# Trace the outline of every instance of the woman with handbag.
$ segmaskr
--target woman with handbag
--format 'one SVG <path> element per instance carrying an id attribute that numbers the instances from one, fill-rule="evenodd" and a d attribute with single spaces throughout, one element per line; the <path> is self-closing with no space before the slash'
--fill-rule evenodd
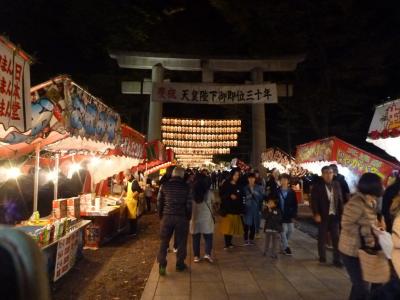
<path id="1" fill-rule="evenodd" d="M 369 284 L 364 280 L 359 255 L 359 250 L 362 245 L 372 249 L 377 246 L 375 238 L 372 229 L 378 225 L 377 214 L 377 199 L 383 195 L 383 187 L 381 178 L 377 175 L 372 173 L 366 173 L 361 176 L 358 185 L 358 192 L 345 204 L 341 224 L 342 228 L 339 241 L 339 250 L 341 254 L 342 260 L 352 282 L 352 287 L 349 299 L 353 300 L 366 299 L 369 294 Z"/>
<path id="2" fill-rule="evenodd" d="M 379 288 L 374 290 L 369 300 L 379 300 L 383 299 L 390 300 L 400 299 L 400 194 L 399 196 L 394 197 L 391 204 L 389 212 L 393 221 L 392 232 L 392 238 L 393 246 L 391 254 L 392 269 L 391 280 L 386 284 Z"/>
<path id="3" fill-rule="evenodd" d="M 221 204 L 220 208 L 219 213 L 222 217 L 221 224 L 221 232 L 224 236 L 225 245 L 224 250 L 234 248 L 232 241 L 234 235 L 242 236 L 244 233 L 242 221 L 240 216 L 243 212 L 244 208 L 240 189 L 238 185 L 238 182 L 240 178 L 240 171 L 237 169 L 233 169 L 230 174 L 229 178 L 223 185 L 220 190 Z"/>
<path id="4" fill-rule="evenodd" d="M 194 258 L 194 262 L 196 263 L 200 262 L 200 247 L 201 236 L 202 234 L 205 242 L 205 252 L 204 259 L 213 264 L 212 251 L 214 227 L 214 216 L 212 210 L 214 199 L 213 191 L 210 190 L 210 184 L 207 179 L 207 177 L 202 174 L 198 174 L 194 180 L 193 189 L 193 197 L 194 201 L 192 207 L 192 216 L 190 224 L 190 231 L 192 235 L 192 239 Z"/>

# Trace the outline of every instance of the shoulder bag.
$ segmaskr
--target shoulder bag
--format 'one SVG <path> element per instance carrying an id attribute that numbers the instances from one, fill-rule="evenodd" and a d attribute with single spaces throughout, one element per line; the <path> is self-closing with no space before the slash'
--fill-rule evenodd
<path id="1" fill-rule="evenodd" d="M 371 227 L 371 232 L 375 239 L 375 247 L 371 248 L 366 245 L 363 237 L 361 234 L 361 225 L 359 231 L 361 242 L 361 247 L 358 251 L 359 258 L 362 272 L 363 279 L 368 282 L 373 283 L 385 283 L 390 280 L 391 272 L 389 262 L 382 250 L 380 249 L 378 241 Z"/>

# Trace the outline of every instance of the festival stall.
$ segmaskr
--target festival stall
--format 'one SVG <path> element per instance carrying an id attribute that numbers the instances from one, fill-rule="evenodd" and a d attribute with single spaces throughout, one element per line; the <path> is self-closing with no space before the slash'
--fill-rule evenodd
<path id="1" fill-rule="evenodd" d="M 296 194 L 296 198 L 299 203 L 303 201 L 304 197 L 303 192 L 303 182 L 302 178 L 307 174 L 307 171 L 296 163 L 295 158 L 285 152 L 277 147 L 272 147 L 263 152 L 261 156 L 262 163 L 265 168 L 269 170 L 277 169 L 281 173 L 286 173 L 290 175 L 292 179 L 291 181 L 292 187 Z"/>
<path id="2" fill-rule="evenodd" d="M 121 140 L 117 148 L 107 153 L 105 158 L 106 162 L 111 160 L 116 162 L 111 165 L 118 165 L 113 174 L 112 178 L 99 177 L 100 181 L 94 179 L 97 184 L 96 191 L 95 208 L 84 209 L 81 214 L 85 219 L 89 219 L 93 222 L 89 228 L 86 243 L 86 248 L 96 249 L 101 245 L 127 229 L 127 210 L 126 205 L 121 197 L 122 189 L 117 190 L 113 188 L 113 184 L 117 184 L 122 187 L 123 171 L 137 167 L 142 160 L 145 142 L 145 137 L 141 134 L 125 124 L 121 124 Z M 143 210 L 139 209 L 144 206 L 144 199 L 138 203 L 138 218 Z M 141 194 L 139 199 L 143 198 Z"/>
<path id="3" fill-rule="evenodd" d="M 137 166 L 142 160 L 145 137 L 125 124 L 120 125 L 120 118 L 118 114 L 105 105 L 98 99 L 80 87 L 69 78 L 65 76 L 61 76 L 33 88 L 34 103 L 41 103 L 49 100 L 60 114 L 54 113 L 47 117 L 45 124 L 50 127 L 47 131 L 51 132 L 55 131 L 68 134 L 62 139 L 43 148 L 50 154 L 50 159 L 54 159 L 53 171 L 56 175 L 63 174 L 69 178 L 82 169 L 87 172 L 82 193 L 80 197 L 80 216 L 93 222 L 86 228 L 85 245 L 90 248 L 98 248 L 100 244 L 109 240 L 125 228 L 126 222 L 126 207 L 120 197 L 122 195 L 112 195 L 109 182 L 111 177 L 133 167 Z M 58 195 L 55 191 L 55 200 Z"/>
<path id="4" fill-rule="evenodd" d="M 377 106 L 371 123 L 368 134 L 367 141 L 384 150 L 390 155 L 394 157 L 400 162 L 400 99 L 398 99 L 379 106 Z M 395 178 L 397 174 L 393 174 L 393 178 Z"/>
<path id="5" fill-rule="evenodd" d="M 358 180 L 361 175 L 366 172 L 372 172 L 381 176 L 386 185 L 394 170 L 399 170 L 400 166 L 387 161 L 354 146 L 336 137 L 331 137 L 297 146 L 296 160 L 298 164 L 312 173 L 316 174 L 320 174 L 322 167 L 334 163 L 338 165 L 339 173 L 345 176 L 351 190 L 354 191 Z"/>
<path id="6" fill-rule="evenodd" d="M 29 56 L 6 39 L 0 36 L 0 158 L 1 162 L 0 179 L 5 184 L 2 186 L 19 186 L 18 178 L 21 174 L 21 167 L 17 162 L 17 158 L 35 151 L 35 162 L 33 202 L 36 210 L 38 192 L 39 172 L 39 153 L 41 148 L 57 140 L 57 138 L 53 140 L 54 135 L 42 136 L 34 129 L 35 117 L 32 108 L 30 94 Z M 59 215 L 40 219 L 37 213 L 33 214 L 30 220 L 17 224 L 16 228 L 22 230 L 36 240 L 43 253 L 47 259 L 49 271 L 55 280 L 70 269 L 74 262 L 78 252 L 83 229 L 90 221 L 81 221 L 79 217 L 69 216 L 65 205 L 65 215 Z M 2 200 L 8 203 L 10 199 L 3 198 Z"/>

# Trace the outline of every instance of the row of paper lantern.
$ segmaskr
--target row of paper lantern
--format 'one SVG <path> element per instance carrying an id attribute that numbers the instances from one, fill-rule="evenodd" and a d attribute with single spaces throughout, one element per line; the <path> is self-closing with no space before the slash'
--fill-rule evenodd
<path id="1" fill-rule="evenodd" d="M 165 139 L 184 140 L 192 140 L 219 141 L 231 141 L 239 139 L 237 134 L 191 134 L 171 133 L 163 132 L 161 136 Z"/>
<path id="2" fill-rule="evenodd" d="M 213 155 L 203 154 L 204 155 L 183 154 L 176 154 L 175 156 L 177 160 L 184 159 L 193 159 L 198 160 L 196 159 L 205 160 L 211 160 L 213 157 Z"/>
<path id="3" fill-rule="evenodd" d="M 221 154 L 230 154 L 230 148 L 186 148 L 178 147 L 172 146 L 174 147 L 170 147 L 175 153 L 176 154 L 191 154 L 195 155 L 202 154 L 200 155 L 206 154 L 210 155 Z"/>
<path id="4" fill-rule="evenodd" d="M 240 126 L 241 124 L 241 120 L 234 119 L 228 120 L 211 120 L 193 119 L 189 119 L 169 118 L 163 118 L 162 120 L 162 124 L 165 125 L 173 125 L 194 126 Z"/>
<path id="5" fill-rule="evenodd" d="M 241 131 L 241 127 L 200 127 L 180 126 L 176 126 L 162 125 L 161 129 L 162 129 L 163 132 L 167 132 L 198 133 L 240 133 Z"/>
<path id="6" fill-rule="evenodd" d="M 166 146 L 190 147 L 200 147 L 204 148 L 219 147 L 237 147 L 238 143 L 237 141 L 190 141 L 174 140 L 164 139 L 163 142 Z"/>

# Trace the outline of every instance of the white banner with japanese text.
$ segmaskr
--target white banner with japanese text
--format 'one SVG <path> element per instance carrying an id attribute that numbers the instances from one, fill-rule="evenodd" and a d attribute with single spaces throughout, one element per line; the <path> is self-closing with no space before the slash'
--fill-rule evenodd
<path id="1" fill-rule="evenodd" d="M 21 132 L 30 129 L 31 123 L 30 86 L 30 68 L 29 61 L 21 56 L 19 51 L 13 49 L 14 46 L 0 36 L 0 132 L 2 127 L 6 130 L 11 127 L 14 127 Z"/>
<path id="2" fill-rule="evenodd" d="M 153 83 L 152 94 L 152 101 L 174 103 L 199 104 L 213 104 L 217 105 L 238 104 L 269 104 L 278 102 L 277 87 L 275 83 L 251 84 L 236 85 L 228 84 L 204 83 Z"/>

